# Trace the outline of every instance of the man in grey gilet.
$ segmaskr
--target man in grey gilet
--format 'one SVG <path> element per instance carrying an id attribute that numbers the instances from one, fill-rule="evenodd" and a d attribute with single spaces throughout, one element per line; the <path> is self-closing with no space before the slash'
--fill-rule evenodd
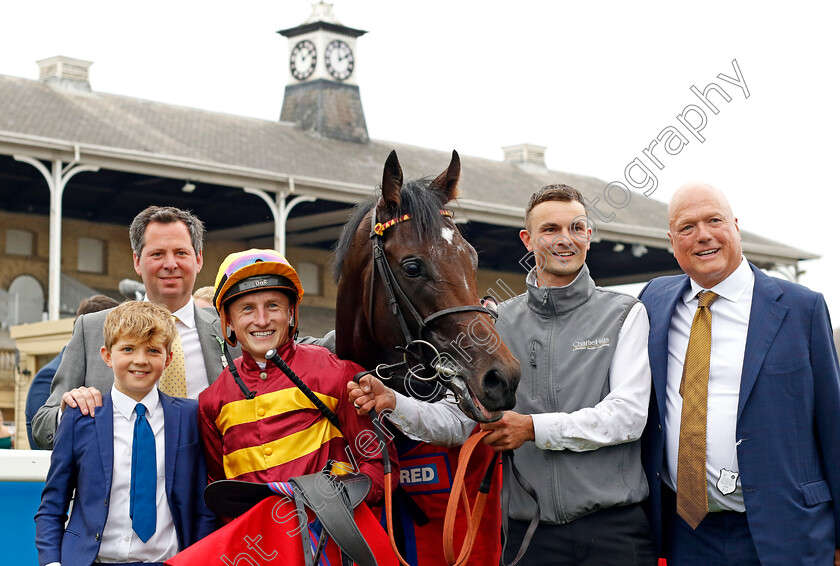
<path id="1" fill-rule="evenodd" d="M 647 350 L 649 324 L 644 306 L 631 296 L 596 287 L 585 263 L 592 233 L 581 193 L 566 185 L 548 185 L 532 195 L 526 210 L 526 228 L 519 233 L 526 248 L 534 253 L 535 267 L 526 275 L 527 291 L 499 305 L 498 333 L 520 362 L 522 372 L 514 411 L 507 411 L 498 422 L 481 425 L 492 433 L 483 440 L 498 450 L 514 450 L 516 466 L 539 495 L 541 519 L 521 563 L 530 565 L 656 565 L 656 558 L 648 522 L 640 503 L 649 495 L 640 457 L 640 438 L 647 419 L 651 382 Z M 446 403 L 425 404 L 397 395 L 373 379 L 359 387 L 349 386 L 351 399 L 365 411 L 371 407 L 393 409 L 388 418 L 407 433 L 426 440 L 446 439 L 451 444 L 463 442 L 473 427 L 459 411 Z M 512 561 L 536 508 L 505 469 L 503 479 L 511 494 L 508 514 L 510 530 L 504 560 Z"/>

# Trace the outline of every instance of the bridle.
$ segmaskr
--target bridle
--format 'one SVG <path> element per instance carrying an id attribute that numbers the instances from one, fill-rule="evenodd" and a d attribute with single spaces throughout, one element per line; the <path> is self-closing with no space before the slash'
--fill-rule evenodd
<path id="1" fill-rule="evenodd" d="M 388 262 L 384 247 L 385 234 L 388 229 L 402 222 L 411 220 L 411 215 L 406 213 L 382 223 L 377 221 L 377 205 L 371 209 L 371 226 L 370 237 L 372 244 L 372 252 L 375 268 L 371 274 L 368 321 L 369 326 L 373 324 L 373 295 L 375 287 L 375 277 L 377 270 L 383 282 L 391 314 L 397 319 L 406 342 L 404 346 L 399 346 L 395 348 L 403 353 L 403 362 L 391 365 L 380 364 L 374 372 L 382 379 L 389 379 L 381 372 L 404 366 L 412 376 L 423 381 L 431 381 L 441 375 L 450 378 L 457 374 L 456 369 L 446 365 L 439 351 L 428 341 L 423 339 L 425 331 L 432 322 L 447 315 L 465 312 L 478 312 L 489 315 L 495 321 L 497 313 L 481 305 L 462 305 L 443 309 L 423 317 L 400 286 Z M 408 354 L 419 360 L 426 370 L 431 370 L 431 377 L 424 377 L 415 373 L 408 361 Z M 416 345 L 424 346 L 435 352 L 431 363 L 425 363 L 422 356 L 410 350 Z M 441 216 L 450 218 L 454 215 L 450 210 L 439 209 Z M 416 335 L 409 327 L 407 319 L 412 320 L 416 329 Z"/>

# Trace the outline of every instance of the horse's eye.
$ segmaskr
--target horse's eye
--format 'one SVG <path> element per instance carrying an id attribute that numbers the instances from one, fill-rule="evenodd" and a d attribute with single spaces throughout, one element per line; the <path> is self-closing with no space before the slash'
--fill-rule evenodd
<path id="1" fill-rule="evenodd" d="M 413 260 L 407 260 L 402 263 L 402 268 L 405 275 L 412 278 L 417 277 L 421 274 L 421 269 L 420 262 Z"/>

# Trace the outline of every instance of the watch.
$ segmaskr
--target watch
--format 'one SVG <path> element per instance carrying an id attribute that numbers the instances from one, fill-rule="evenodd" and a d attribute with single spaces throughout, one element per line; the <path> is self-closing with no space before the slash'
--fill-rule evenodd
<path id="1" fill-rule="evenodd" d="M 351 75 L 354 67 L 354 56 L 348 44 L 340 40 L 334 40 L 329 43 L 325 50 L 325 61 L 327 70 L 332 77 L 338 80 L 345 80 Z"/>
<path id="2" fill-rule="evenodd" d="M 309 40 L 302 40 L 295 45 L 290 54 L 290 70 L 293 76 L 299 80 L 304 80 L 311 76 L 315 69 L 317 58 L 315 45 Z"/>

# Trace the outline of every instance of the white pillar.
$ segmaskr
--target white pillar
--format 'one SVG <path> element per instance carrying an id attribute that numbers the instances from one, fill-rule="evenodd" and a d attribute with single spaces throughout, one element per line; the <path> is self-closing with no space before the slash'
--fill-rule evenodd
<path id="1" fill-rule="evenodd" d="M 73 162 L 64 166 L 61 160 L 54 160 L 50 171 L 40 160 L 25 156 L 13 155 L 15 160 L 29 164 L 36 168 L 44 177 L 50 191 L 50 222 L 49 245 L 48 298 L 48 312 L 49 320 L 58 320 L 60 312 L 60 287 L 61 241 L 62 201 L 64 189 L 71 178 L 78 173 L 85 172 L 95 172 L 99 170 L 99 166 L 77 165 Z"/>
<path id="2" fill-rule="evenodd" d="M 298 204 L 302 202 L 313 202 L 317 197 L 311 196 L 298 195 L 286 203 L 286 198 L 289 193 L 284 191 L 275 193 L 274 200 L 267 191 L 259 189 L 245 187 L 243 189 L 246 193 L 255 195 L 261 198 L 269 207 L 272 213 L 275 225 L 274 230 L 274 249 L 285 257 L 286 221 L 291 210 Z M 293 182 L 290 180 L 290 192 L 294 190 Z"/>

